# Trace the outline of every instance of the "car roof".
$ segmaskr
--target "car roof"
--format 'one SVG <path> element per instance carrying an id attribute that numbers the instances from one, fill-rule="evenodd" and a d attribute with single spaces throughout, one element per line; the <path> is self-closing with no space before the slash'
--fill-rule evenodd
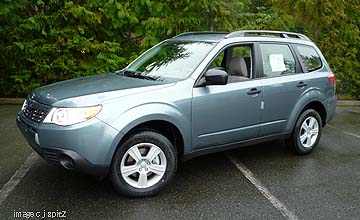
<path id="1" fill-rule="evenodd" d="M 301 41 L 312 42 L 308 37 L 304 35 L 299 33 L 289 32 L 278 31 L 258 30 L 240 30 L 242 31 L 228 32 L 186 32 L 178 35 L 172 38 L 172 40 L 193 41 L 217 42 L 227 39 L 237 38 L 241 38 L 249 40 L 249 38 L 260 39 L 258 38 L 277 39 L 278 42 L 280 39 L 288 42 L 294 40 L 298 42 Z"/>

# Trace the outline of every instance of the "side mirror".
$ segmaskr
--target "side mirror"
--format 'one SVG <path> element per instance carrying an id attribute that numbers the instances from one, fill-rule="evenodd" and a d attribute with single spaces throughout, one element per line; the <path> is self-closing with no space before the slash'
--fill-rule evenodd
<path id="1" fill-rule="evenodd" d="M 210 69 L 205 73 L 204 77 L 205 76 L 206 85 L 226 85 L 228 81 L 228 76 L 226 72 L 222 70 L 216 69 Z"/>

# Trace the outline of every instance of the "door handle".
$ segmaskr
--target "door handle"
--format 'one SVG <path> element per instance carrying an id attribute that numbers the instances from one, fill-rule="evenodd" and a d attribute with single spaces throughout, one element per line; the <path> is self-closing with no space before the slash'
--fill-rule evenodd
<path id="1" fill-rule="evenodd" d="M 249 95 L 253 95 L 261 93 L 261 90 L 256 88 L 254 88 L 250 89 L 247 93 Z"/>
<path id="2" fill-rule="evenodd" d="M 301 81 L 301 83 L 300 81 L 297 85 L 297 87 L 302 88 L 306 86 L 307 86 L 307 84 Z"/>

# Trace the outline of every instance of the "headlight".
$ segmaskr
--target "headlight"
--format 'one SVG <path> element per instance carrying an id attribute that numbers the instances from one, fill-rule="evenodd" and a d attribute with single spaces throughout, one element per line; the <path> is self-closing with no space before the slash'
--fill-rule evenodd
<path id="1" fill-rule="evenodd" d="M 100 111 L 101 110 L 101 106 L 99 105 L 97 106 L 88 107 L 72 108 L 57 108 L 55 107 L 51 109 L 51 110 L 46 117 L 43 122 L 46 123 L 52 123 L 54 124 L 66 126 L 67 125 L 71 125 L 85 121 L 90 119 L 97 115 Z"/>

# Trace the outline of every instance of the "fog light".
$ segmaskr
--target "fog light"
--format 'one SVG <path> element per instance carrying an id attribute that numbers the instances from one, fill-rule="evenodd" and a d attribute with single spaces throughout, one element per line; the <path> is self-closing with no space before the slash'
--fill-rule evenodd
<path id="1" fill-rule="evenodd" d="M 74 169 L 75 165 L 73 159 L 66 155 L 61 155 L 60 159 L 58 160 L 60 160 L 60 164 L 66 169 L 70 170 Z"/>

